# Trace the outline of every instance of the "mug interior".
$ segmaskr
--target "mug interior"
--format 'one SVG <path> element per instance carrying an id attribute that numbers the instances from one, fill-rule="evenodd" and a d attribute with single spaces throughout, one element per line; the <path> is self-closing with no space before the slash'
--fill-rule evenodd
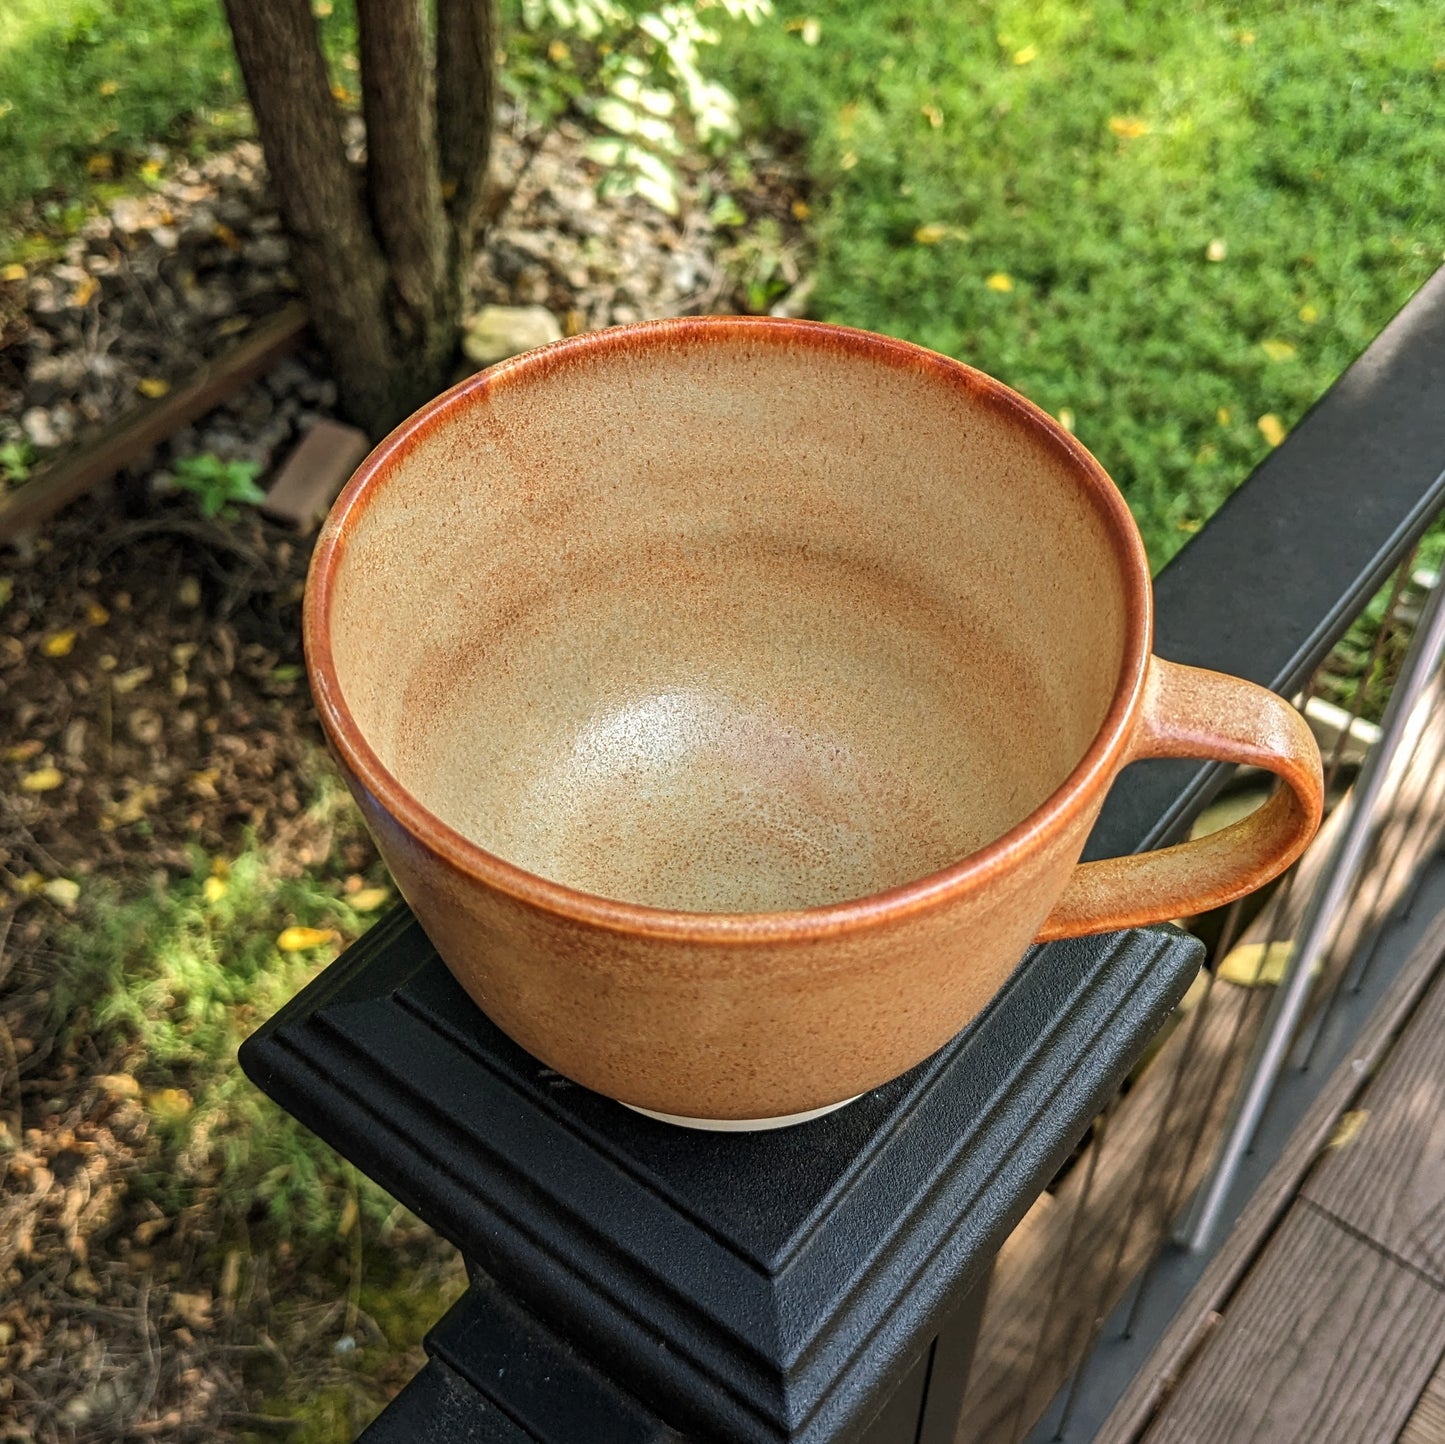
<path id="1" fill-rule="evenodd" d="M 818 907 L 868 896 L 951 867 L 1023 820 L 1064 783 L 1102 727 L 1126 665 L 1127 589 L 1116 525 L 1078 451 L 997 383 L 911 347 L 817 326 L 691 325 L 609 333 L 521 359 L 461 387 L 381 451 L 342 508 L 343 540 L 324 607 L 337 688 L 359 731 L 393 779 L 439 819 L 506 862 L 586 894 L 687 912 L 762 913 Z"/>

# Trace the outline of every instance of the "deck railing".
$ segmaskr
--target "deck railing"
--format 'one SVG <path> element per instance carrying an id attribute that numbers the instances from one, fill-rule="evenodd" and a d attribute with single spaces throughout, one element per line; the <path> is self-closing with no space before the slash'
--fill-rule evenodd
<path id="1" fill-rule="evenodd" d="M 1320 836 L 1290 874 L 1265 894 L 1189 924 L 1209 943 L 1207 966 L 1126 1087 L 1104 1109 L 1075 1157 L 1004 1247 L 997 1268 L 962 1416 L 968 1440 L 981 1444 L 1135 1438 L 1148 1411 L 1135 1377 L 1322 1080 L 1332 1073 L 1409 944 L 1413 892 L 1445 828 L 1445 709 L 1440 703 L 1445 606 L 1433 561 L 1441 549 L 1432 530 L 1445 502 L 1445 271 L 1439 273 L 1158 578 L 1156 651 L 1166 658 L 1246 676 L 1298 701 L 1321 739 L 1332 807 Z M 1171 842 L 1247 808 L 1268 782 L 1219 766 L 1169 762 L 1136 766 L 1118 784 L 1088 850 L 1099 857 Z"/>

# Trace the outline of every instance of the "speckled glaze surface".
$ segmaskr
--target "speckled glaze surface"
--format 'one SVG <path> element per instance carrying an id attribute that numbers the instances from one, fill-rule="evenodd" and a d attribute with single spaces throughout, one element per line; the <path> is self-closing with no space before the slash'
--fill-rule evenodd
<path id="1" fill-rule="evenodd" d="M 1047 416 L 986 375 L 903 342 L 809 322 L 699 317 L 593 333 L 527 354 L 462 383 L 402 425 L 372 453 L 335 506 L 315 553 L 303 623 L 312 685 L 328 737 L 399 885 L 444 959 L 477 1003 L 520 1044 L 570 1078 L 640 1108 L 703 1119 L 764 1119 L 834 1104 L 898 1075 L 955 1035 L 997 990 L 1031 941 L 1164 919 L 1228 900 L 1269 880 L 1299 853 L 1320 819 L 1319 757 L 1306 726 L 1287 704 L 1251 684 L 1151 658 L 1150 583 L 1143 547 L 1121 498 L 1093 457 Z M 1270 767 L 1285 783 L 1257 814 L 1201 841 L 1137 858 L 1075 865 L 1112 778 L 1131 759 L 1162 755 L 1217 757 Z"/>

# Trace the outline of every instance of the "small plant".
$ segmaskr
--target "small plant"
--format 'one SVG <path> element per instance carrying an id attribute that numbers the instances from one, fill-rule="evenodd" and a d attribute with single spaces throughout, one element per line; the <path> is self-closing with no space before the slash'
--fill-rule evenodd
<path id="1" fill-rule="evenodd" d="M 720 5 L 728 17 L 757 24 L 771 13 L 771 0 L 677 0 L 636 15 L 613 0 L 520 0 L 522 27 L 506 66 L 506 81 L 521 98 L 550 117 L 575 106 L 607 133 L 591 140 L 585 154 L 604 169 L 599 188 L 605 194 L 637 194 L 670 215 L 679 213 L 678 178 L 673 159 L 683 151 L 677 119 L 684 116 L 697 143 L 714 154 L 739 135 L 736 101 L 730 91 L 702 73 L 699 48 L 719 43 L 719 34 L 701 21 L 702 11 Z"/>
<path id="2" fill-rule="evenodd" d="M 237 460 L 225 461 L 212 453 L 201 453 L 181 458 L 174 469 L 177 484 L 197 497 L 203 515 L 210 519 L 233 516 L 235 503 L 258 504 L 265 500 L 265 494 L 255 482 L 262 468 L 254 461 Z"/>
<path id="3" fill-rule="evenodd" d="M 33 449 L 27 441 L 12 441 L 0 444 L 0 483 L 9 484 L 17 484 L 24 481 L 28 478 L 35 458 Z"/>

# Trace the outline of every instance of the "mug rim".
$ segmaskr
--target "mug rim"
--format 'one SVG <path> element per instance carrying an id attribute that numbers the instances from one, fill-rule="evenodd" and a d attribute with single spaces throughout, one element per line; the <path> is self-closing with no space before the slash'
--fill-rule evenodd
<path id="1" fill-rule="evenodd" d="M 394 428 L 365 458 L 331 508 L 312 554 L 303 602 L 303 643 L 311 687 L 324 733 L 347 771 L 426 851 L 458 875 L 509 895 L 520 902 L 608 931 L 720 943 L 767 942 L 836 936 L 896 920 L 976 891 L 1066 829 L 1109 785 L 1127 749 L 1142 703 L 1152 643 L 1152 585 L 1142 538 L 1121 494 L 1093 455 L 1050 415 L 1003 383 L 972 366 L 907 341 L 830 323 L 769 317 L 701 316 L 648 321 L 580 334 L 512 357 L 455 384 Z M 331 647 L 330 603 L 353 525 L 422 437 L 495 389 L 522 385 L 589 356 L 683 344 L 725 344 L 739 339 L 860 355 L 915 372 L 1004 411 L 1025 429 L 1044 434 L 1063 452 L 1108 535 L 1125 590 L 1124 655 L 1108 710 L 1086 751 L 1061 784 L 1023 819 L 995 839 L 943 869 L 859 898 L 798 909 L 747 913 L 712 913 L 658 907 L 590 893 L 532 873 L 467 837 L 423 805 L 381 761 L 352 714 L 340 686 Z"/>

